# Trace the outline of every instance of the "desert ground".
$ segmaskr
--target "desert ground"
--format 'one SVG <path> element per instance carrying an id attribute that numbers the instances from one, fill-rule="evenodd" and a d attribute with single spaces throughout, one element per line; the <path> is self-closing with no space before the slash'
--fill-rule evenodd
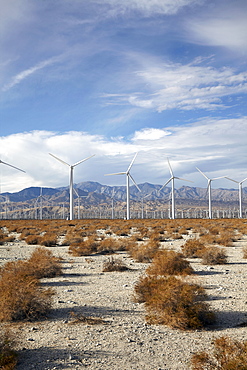
<path id="1" fill-rule="evenodd" d="M 103 263 L 109 259 L 109 255 L 103 254 L 76 257 L 69 254 L 69 246 L 59 245 L 49 248 L 54 255 L 62 258 L 63 272 L 61 276 L 42 279 L 42 286 L 55 288 L 55 294 L 51 310 L 46 318 L 39 321 L 6 323 L 1 323 L 2 327 L 10 326 L 15 332 L 18 338 L 19 361 L 16 370 L 88 369 L 100 370 L 189 370 L 192 353 L 203 350 L 211 351 L 213 339 L 225 335 L 242 341 L 247 340 L 247 299 L 246 295 L 247 281 L 246 277 L 247 267 L 247 260 L 243 258 L 243 248 L 247 246 L 247 235 L 243 235 L 232 246 L 225 248 L 228 259 L 227 264 L 217 265 L 203 265 L 199 258 L 188 259 L 195 272 L 194 276 L 184 278 L 196 282 L 205 288 L 210 306 L 216 314 L 216 323 L 211 327 L 201 330 L 184 330 L 172 329 L 163 325 L 152 325 L 145 323 L 145 303 L 136 303 L 134 299 L 134 287 L 140 277 L 144 275 L 149 263 L 136 262 L 126 251 L 118 251 L 114 255 L 122 259 L 130 269 L 122 272 L 102 272 Z M 38 245 L 29 245 L 15 233 L 16 240 L 0 245 L 0 260 L 1 266 L 10 261 L 28 258 Z M 181 239 L 170 239 L 162 242 L 162 247 L 180 251 L 182 244 L 192 235 L 186 235 Z M 85 317 L 95 318 L 92 322 L 79 319 Z"/>

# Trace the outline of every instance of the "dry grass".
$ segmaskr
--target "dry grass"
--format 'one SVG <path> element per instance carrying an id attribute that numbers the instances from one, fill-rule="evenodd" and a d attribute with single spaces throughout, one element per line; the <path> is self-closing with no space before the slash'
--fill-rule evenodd
<path id="1" fill-rule="evenodd" d="M 229 337 L 224 336 L 214 340 L 214 351 L 209 353 L 205 352 L 200 352 L 193 355 L 191 360 L 192 368 L 194 370 L 247 370 L 247 341 L 242 342 L 234 340 Z"/>

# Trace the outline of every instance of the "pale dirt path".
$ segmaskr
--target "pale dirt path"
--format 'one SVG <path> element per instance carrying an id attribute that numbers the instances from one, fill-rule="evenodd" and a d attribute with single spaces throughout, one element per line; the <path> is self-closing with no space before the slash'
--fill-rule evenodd
<path id="1" fill-rule="evenodd" d="M 247 309 L 246 282 L 247 261 L 242 259 L 242 246 L 246 244 L 246 240 L 235 243 L 235 247 L 227 248 L 229 263 L 225 265 L 211 267 L 201 265 L 199 260 L 190 260 L 193 268 L 197 271 L 196 281 L 204 286 L 210 298 L 210 304 L 214 310 L 218 311 L 218 319 L 217 326 L 214 330 L 202 331 L 180 331 L 170 329 L 164 326 L 150 325 L 145 325 L 145 313 L 143 304 L 134 303 L 132 298 L 134 285 L 138 279 L 144 272 L 147 265 L 136 263 L 128 257 L 126 253 L 121 252 L 120 255 L 132 270 L 124 272 L 101 273 L 103 261 L 107 260 L 108 256 L 78 257 L 70 257 L 67 247 L 60 247 L 50 248 L 54 254 L 64 258 L 63 267 L 63 275 L 56 278 L 43 280 L 44 286 L 53 287 L 56 291 L 53 308 L 47 320 L 38 322 L 19 324 L 15 326 L 17 331 L 21 333 L 21 341 L 20 362 L 16 370 L 24 370 L 35 369 L 40 370 L 65 369 L 120 370 L 190 370 L 189 361 L 191 354 L 199 350 L 211 348 L 212 338 L 224 335 L 228 335 L 240 340 L 247 340 L 247 332 L 246 327 L 236 326 L 247 321 L 246 313 Z M 1 263 L 14 259 L 28 257 L 36 246 L 27 246 L 22 242 L 17 244 L 6 246 L 0 246 L 0 259 Z M 101 317 L 107 323 L 97 325 L 71 324 L 70 311 L 80 314 Z M 176 248 L 182 241 L 168 243 L 170 247 Z"/>

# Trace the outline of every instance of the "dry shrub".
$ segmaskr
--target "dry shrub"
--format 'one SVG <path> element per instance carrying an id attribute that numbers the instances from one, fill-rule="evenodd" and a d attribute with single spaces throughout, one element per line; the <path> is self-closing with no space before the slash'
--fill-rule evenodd
<path id="1" fill-rule="evenodd" d="M 201 257 L 202 254 L 205 249 L 205 244 L 200 241 L 196 239 L 188 239 L 183 246 L 181 246 L 183 254 L 186 258 L 194 258 Z"/>
<path id="2" fill-rule="evenodd" d="M 129 270 L 129 269 L 123 261 L 122 259 L 110 257 L 107 261 L 106 260 L 103 264 L 103 272 L 124 271 Z"/>
<path id="3" fill-rule="evenodd" d="M 16 262 L 9 262 L 6 267 L 1 268 L 0 281 L 0 294 L 1 298 L 0 303 L 0 321 L 11 321 L 27 319 L 30 320 L 36 319 L 46 314 L 51 306 L 51 300 L 54 293 L 51 289 L 42 289 L 37 278 L 28 274 L 27 262 L 18 261 Z"/>
<path id="4" fill-rule="evenodd" d="M 51 251 L 47 249 L 39 247 L 37 248 L 36 248 L 27 262 L 31 275 L 34 276 L 39 279 L 42 278 L 49 278 L 61 275 L 62 273 L 61 263 L 61 259 L 54 256 L 53 256 Z"/>
<path id="5" fill-rule="evenodd" d="M 174 251 L 168 250 L 163 250 L 157 252 L 153 258 L 151 265 L 146 270 L 147 274 L 152 275 L 188 275 L 193 274 L 193 270 L 188 261 L 184 259 L 183 255 Z"/>
<path id="6" fill-rule="evenodd" d="M 0 369 L 5 370 L 14 370 L 17 363 L 17 353 L 14 349 L 15 345 L 14 334 L 9 332 L 2 329 L 1 328 L 0 335 Z"/>
<path id="7" fill-rule="evenodd" d="M 71 244 L 69 248 L 69 253 L 70 253 L 74 256 L 83 256 L 92 254 L 97 252 L 97 249 L 98 243 L 95 239 L 94 237 L 89 237 L 88 239 L 80 242 L 76 242 Z"/>
<path id="8" fill-rule="evenodd" d="M 223 336 L 214 340 L 214 351 L 209 353 L 203 352 L 195 353 L 192 357 L 191 361 L 192 369 L 195 370 L 247 370 L 247 341 L 241 342 L 237 340 L 234 340 L 227 336 Z"/>
<path id="9" fill-rule="evenodd" d="M 98 253 L 113 253 L 116 251 L 118 251 L 123 249 L 122 245 L 119 240 L 114 239 L 116 238 L 109 237 L 102 240 L 98 243 L 97 250 Z"/>
<path id="10" fill-rule="evenodd" d="M 211 247 L 209 247 L 205 248 L 205 249 L 201 256 L 202 258 L 202 263 L 204 264 L 211 265 L 226 264 L 227 262 L 227 256 L 225 250 L 222 248 L 221 248 L 213 246 Z"/>
<path id="11" fill-rule="evenodd" d="M 132 258 L 136 260 L 138 262 L 150 262 L 153 260 L 152 259 L 157 252 L 159 248 L 160 244 L 159 242 L 154 240 L 151 240 L 147 242 L 140 245 L 136 244 L 134 248 L 129 249 L 129 252 Z"/>
<path id="12" fill-rule="evenodd" d="M 15 237 L 13 236 L 8 236 L 8 234 L 7 234 L 2 231 L 0 233 L 0 245 L 2 245 L 7 242 L 11 242 L 15 240 Z"/>
<path id="13" fill-rule="evenodd" d="M 140 303 L 144 301 L 147 312 L 146 320 L 151 324 L 163 324 L 170 327 L 184 330 L 187 329 L 198 329 L 214 322 L 215 316 L 213 312 L 209 310 L 209 305 L 202 300 L 206 298 L 205 290 L 197 284 L 191 284 L 184 282 L 173 276 L 159 278 L 152 276 L 153 277 L 148 276 L 140 279 L 135 288 L 137 299 Z"/>
<path id="14" fill-rule="evenodd" d="M 56 246 L 57 242 L 57 235 L 53 233 L 46 233 L 42 238 L 41 236 L 40 243 L 40 244 L 47 247 L 51 247 Z"/>
<path id="15" fill-rule="evenodd" d="M 246 259 L 247 259 L 247 247 L 243 247 L 242 251 L 243 253 L 243 258 Z"/>
<path id="16" fill-rule="evenodd" d="M 25 238 L 25 242 L 29 245 L 36 245 L 40 244 L 41 240 L 41 236 L 39 235 L 29 235 Z"/>

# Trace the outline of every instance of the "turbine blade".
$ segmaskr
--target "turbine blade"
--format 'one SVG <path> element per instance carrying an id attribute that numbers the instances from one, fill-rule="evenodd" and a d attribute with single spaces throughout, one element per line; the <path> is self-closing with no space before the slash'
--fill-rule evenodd
<path id="1" fill-rule="evenodd" d="M 211 179 L 212 181 L 215 180 L 219 179 L 226 178 L 226 176 L 220 176 L 222 177 L 218 177 Z"/>
<path id="2" fill-rule="evenodd" d="M 227 179 L 236 183 L 240 183 L 239 182 L 235 180 L 228 177 L 224 177 Z"/>
<path id="3" fill-rule="evenodd" d="M 71 167 L 68 163 L 62 160 L 56 156 L 50 153 L 48 154 L 50 155 L 62 163 L 70 167 Z"/>
<path id="4" fill-rule="evenodd" d="M 139 187 L 132 176 L 130 175 L 132 174 L 128 174 L 128 175 L 131 179 L 134 184 L 139 191 L 141 192 L 140 188 Z"/>
<path id="5" fill-rule="evenodd" d="M 196 167 L 197 171 L 198 170 L 208 181 L 209 179 L 200 169 Z"/>
<path id="6" fill-rule="evenodd" d="M 79 196 L 79 195 L 76 189 L 73 187 L 73 189 L 75 193 L 77 196 L 78 198 Z"/>
<path id="7" fill-rule="evenodd" d="M 241 184 L 247 180 L 247 178 L 243 179 L 245 180 L 240 181 L 240 185 Z"/>
<path id="8" fill-rule="evenodd" d="M 193 183 L 193 181 L 181 178 L 177 177 L 173 177 L 176 179 L 184 181 Z"/>
<path id="9" fill-rule="evenodd" d="M 129 172 L 135 160 L 138 153 L 139 152 L 137 152 L 131 162 L 126 172 L 126 173 L 130 173 Z"/>
<path id="10" fill-rule="evenodd" d="M 7 163 L 1 160 L 0 159 L 0 163 L 2 163 L 13 168 L 25 173 L 27 173 L 25 171 L 17 167 Z"/>
<path id="11" fill-rule="evenodd" d="M 117 173 L 105 174 L 104 176 L 118 175 L 126 175 L 126 172 L 121 172 Z"/>
<path id="12" fill-rule="evenodd" d="M 159 190 L 159 193 L 173 178 L 172 176 Z"/>
<path id="13" fill-rule="evenodd" d="M 169 168 L 171 176 L 173 177 L 174 176 L 170 163 L 168 157 L 167 159 Z"/>
<path id="14" fill-rule="evenodd" d="M 93 157 L 94 156 L 96 156 L 94 155 L 96 154 L 92 155 L 84 159 L 79 161 L 76 163 L 72 165 L 74 167 L 87 160 Z"/>

